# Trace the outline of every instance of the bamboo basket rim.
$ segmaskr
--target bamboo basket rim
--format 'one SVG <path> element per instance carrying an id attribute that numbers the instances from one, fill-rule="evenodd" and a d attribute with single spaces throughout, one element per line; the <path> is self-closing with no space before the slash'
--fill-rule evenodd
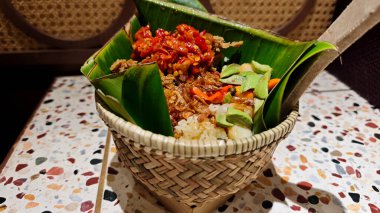
<path id="1" fill-rule="evenodd" d="M 260 150 L 274 142 L 281 140 L 281 138 L 285 138 L 291 131 L 294 126 L 298 116 L 298 104 L 289 114 L 286 119 L 275 127 L 249 137 L 235 140 L 229 139 L 219 139 L 210 141 L 206 140 L 201 140 L 177 139 L 172 136 L 166 136 L 143 129 L 137 125 L 125 120 L 111 112 L 107 106 L 95 94 L 96 108 L 100 117 L 110 128 L 114 134 L 119 134 L 120 137 L 130 138 L 129 142 L 135 146 L 143 147 L 145 151 L 154 153 L 160 155 L 164 155 L 169 158 L 194 159 L 208 159 L 212 158 L 218 160 L 222 160 L 228 157 L 235 157 L 239 155 L 249 155 L 252 151 Z"/>

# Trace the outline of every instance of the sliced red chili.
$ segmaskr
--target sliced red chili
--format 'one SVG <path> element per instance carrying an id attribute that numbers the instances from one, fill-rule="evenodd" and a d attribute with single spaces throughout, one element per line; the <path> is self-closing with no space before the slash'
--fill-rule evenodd
<path id="1" fill-rule="evenodd" d="M 156 62 L 161 70 L 166 73 L 173 73 L 176 71 L 182 71 L 181 74 L 186 76 L 190 74 L 197 75 L 201 72 L 210 68 L 211 68 L 215 53 L 212 50 L 213 39 L 212 35 L 203 30 L 201 33 L 191 26 L 185 24 L 181 24 L 176 27 L 177 31 L 173 33 L 171 33 L 162 29 L 157 29 L 155 33 L 155 37 L 152 36 L 149 26 L 141 27 L 135 35 L 136 41 L 132 46 L 134 50 L 131 58 L 139 60 L 143 62 Z"/>

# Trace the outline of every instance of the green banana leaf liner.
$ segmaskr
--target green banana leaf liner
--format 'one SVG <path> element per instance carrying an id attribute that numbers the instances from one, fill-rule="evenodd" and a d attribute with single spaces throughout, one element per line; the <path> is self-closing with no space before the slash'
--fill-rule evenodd
<path id="1" fill-rule="evenodd" d="M 132 46 L 134 35 L 141 26 L 150 25 L 152 33 L 159 27 L 173 32 L 177 25 L 185 23 L 192 26 L 201 31 L 205 30 L 211 34 L 223 37 L 227 42 L 238 41 L 244 42 L 240 48 L 229 48 L 221 51 L 228 60 L 223 63 L 245 63 L 254 60 L 262 64 L 269 64 L 273 69 L 272 78 L 281 78 L 281 80 L 271 92 L 263 105 L 254 116 L 253 130 L 255 134 L 275 126 L 281 122 L 281 107 L 283 99 L 301 76 L 305 74 L 310 66 L 324 50 L 336 49 L 333 45 L 326 42 L 314 41 L 303 42 L 289 40 L 276 35 L 270 32 L 254 28 L 220 18 L 203 11 L 172 3 L 154 0 L 136 0 L 138 14 L 132 17 L 125 27 L 117 33 L 97 52 L 90 57 L 81 68 L 81 72 L 89 79 L 96 89 L 97 94 L 101 99 L 114 113 L 146 130 L 168 136 L 173 136 L 173 130 L 159 74 L 158 66 L 154 63 L 150 64 L 139 65 L 117 74 L 111 74 L 110 67 L 118 59 L 129 59 L 133 51 Z"/>

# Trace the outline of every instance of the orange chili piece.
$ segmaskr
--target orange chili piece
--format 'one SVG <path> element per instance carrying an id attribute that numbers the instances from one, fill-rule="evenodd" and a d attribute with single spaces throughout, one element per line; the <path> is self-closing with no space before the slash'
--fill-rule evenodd
<path id="1" fill-rule="evenodd" d="M 213 94 L 209 96 L 203 92 L 198 88 L 196 87 L 194 87 L 191 89 L 191 93 L 200 97 L 203 99 L 212 103 L 222 103 L 225 95 L 228 91 L 229 89 L 233 87 L 232 85 L 228 85 L 223 87 L 222 88 Z"/>
<path id="2" fill-rule="evenodd" d="M 254 98 L 254 94 L 252 90 L 248 91 L 247 91 L 240 94 L 240 98 L 241 97 L 249 99 L 253 99 Z"/>
<path id="3" fill-rule="evenodd" d="M 272 78 L 274 79 L 270 79 L 268 83 L 268 90 L 272 90 L 280 81 L 280 78 Z"/>
<path id="4" fill-rule="evenodd" d="M 208 100 L 209 99 L 208 95 L 202 92 L 199 88 L 195 87 L 194 86 L 191 90 L 191 93 L 194 95 L 196 95 L 200 97 L 205 100 Z"/>
<path id="5" fill-rule="evenodd" d="M 219 90 L 225 93 L 226 93 L 230 90 L 229 89 L 233 87 L 232 85 L 228 85 L 223 87 Z"/>

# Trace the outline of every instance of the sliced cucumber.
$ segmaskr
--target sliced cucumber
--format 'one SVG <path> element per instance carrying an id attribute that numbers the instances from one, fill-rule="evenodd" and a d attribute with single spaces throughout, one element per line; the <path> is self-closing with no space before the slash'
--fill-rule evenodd
<path id="1" fill-rule="evenodd" d="M 220 78 L 225 78 L 233 75 L 236 74 L 240 73 L 240 65 L 236 64 L 229 64 L 231 65 L 224 66 L 222 69 L 222 71 L 220 75 Z"/>

